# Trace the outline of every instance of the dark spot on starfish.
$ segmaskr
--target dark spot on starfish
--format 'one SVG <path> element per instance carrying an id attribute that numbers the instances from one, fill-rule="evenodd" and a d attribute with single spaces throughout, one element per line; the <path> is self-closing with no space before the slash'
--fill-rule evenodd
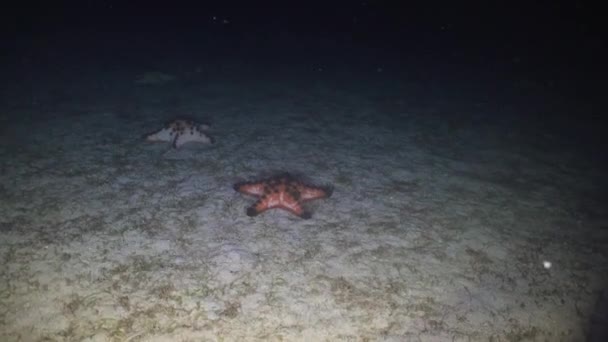
<path id="1" fill-rule="evenodd" d="M 291 190 L 293 191 L 288 191 L 288 193 L 292 198 L 293 196 L 294 200 L 299 201 L 300 199 L 300 192 L 296 190 Z"/>

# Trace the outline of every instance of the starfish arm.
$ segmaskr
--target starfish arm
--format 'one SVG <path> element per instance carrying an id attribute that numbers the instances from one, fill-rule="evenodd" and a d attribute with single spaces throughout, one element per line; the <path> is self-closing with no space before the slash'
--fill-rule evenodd
<path id="1" fill-rule="evenodd" d="M 144 136 L 146 141 L 166 141 L 169 137 L 169 135 L 165 128 L 149 133 Z"/>
<path id="2" fill-rule="evenodd" d="M 189 142 L 194 142 L 206 144 L 211 144 L 212 140 L 209 136 L 202 132 L 191 130 L 180 135 L 179 140 L 178 138 L 177 145 L 178 147 Z"/>
<path id="3" fill-rule="evenodd" d="M 305 212 L 300 202 L 296 199 L 287 193 L 283 193 L 281 199 L 276 206 L 289 211 L 298 216 L 302 217 L 306 216 L 310 217 L 310 215 L 305 215 Z"/>
<path id="4" fill-rule="evenodd" d="M 333 188 L 328 186 L 324 187 L 315 187 L 302 185 L 300 191 L 302 201 L 306 201 L 323 198 L 327 198 L 331 196 L 333 192 Z"/>
<path id="5" fill-rule="evenodd" d="M 267 210 L 277 208 L 283 209 L 303 218 L 309 218 L 312 216 L 310 214 L 304 211 L 300 203 L 291 196 L 286 193 L 278 193 L 268 196 L 263 196 L 253 205 L 247 209 L 247 216 L 255 216 Z"/>
<path id="6" fill-rule="evenodd" d="M 157 136 L 158 131 L 154 131 L 156 132 L 148 133 L 144 134 L 143 137 L 145 140 L 150 141 L 154 141 L 156 138 L 156 134 Z"/>
<path id="7" fill-rule="evenodd" d="M 264 184 L 259 182 L 257 183 L 246 182 L 242 182 L 234 185 L 234 189 L 238 192 L 254 196 L 262 196 L 264 193 Z"/>
<path id="8" fill-rule="evenodd" d="M 251 206 L 247 209 L 247 215 L 250 216 L 256 216 L 265 211 L 273 208 L 273 206 L 270 206 L 267 198 L 263 197 L 258 200 Z"/>

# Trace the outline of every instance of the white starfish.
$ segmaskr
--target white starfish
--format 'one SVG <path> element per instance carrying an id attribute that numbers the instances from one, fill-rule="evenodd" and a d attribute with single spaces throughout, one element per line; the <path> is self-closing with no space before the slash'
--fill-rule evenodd
<path id="1" fill-rule="evenodd" d="M 173 148 L 177 148 L 186 143 L 191 142 L 196 142 L 206 144 L 210 144 L 214 143 L 214 139 L 205 133 L 209 128 L 209 125 L 196 123 L 195 121 L 186 119 L 177 119 L 168 123 L 160 130 L 145 136 L 146 140 L 154 142 L 158 141 L 171 142 Z"/>

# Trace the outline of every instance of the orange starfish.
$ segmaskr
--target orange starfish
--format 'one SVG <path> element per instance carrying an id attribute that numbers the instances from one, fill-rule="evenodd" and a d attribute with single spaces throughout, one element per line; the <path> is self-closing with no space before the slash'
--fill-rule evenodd
<path id="1" fill-rule="evenodd" d="M 305 210 L 302 206 L 303 202 L 321 198 L 329 198 L 334 190 L 331 186 L 320 187 L 316 186 L 308 185 L 296 179 L 286 172 L 273 177 L 253 182 L 241 182 L 234 185 L 234 189 L 239 192 L 260 198 L 251 206 L 247 208 L 246 212 L 248 216 L 255 216 L 269 209 L 278 208 L 286 210 L 302 218 L 307 219 L 311 217 L 311 213 Z"/>

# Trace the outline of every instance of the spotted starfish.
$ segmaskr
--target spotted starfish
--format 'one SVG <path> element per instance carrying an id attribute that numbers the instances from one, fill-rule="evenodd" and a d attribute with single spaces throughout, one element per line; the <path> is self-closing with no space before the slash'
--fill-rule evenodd
<path id="1" fill-rule="evenodd" d="M 247 208 L 246 212 L 248 216 L 255 216 L 269 209 L 278 208 L 286 210 L 302 218 L 307 219 L 311 217 L 311 213 L 303 208 L 302 203 L 311 200 L 330 197 L 333 191 L 331 186 L 318 187 L 306 184 L 296 179 L 288 173 L 283 173 L 273 177 L 251 182 L 241 182 L 234 185 L 234 189 L 241 193 L 258 197 L 258 200 L 251 206 Z"/>
<path id="2" fill-rule="evenodd" d="M 205 133 L 209 128 L 209 125 L 196 123 L 195 121 L 187 119 L 177 119 L 168 123 L 161 129 L 153 133 L 146 135 L 145 137 L 147 141 L 158 141 L 171 142 L 173 148 L 177 148 L 186 143 L 191 142 L 197 142 L 206 144 L 210 144 L 214 142 L 213 138 Z"/>

